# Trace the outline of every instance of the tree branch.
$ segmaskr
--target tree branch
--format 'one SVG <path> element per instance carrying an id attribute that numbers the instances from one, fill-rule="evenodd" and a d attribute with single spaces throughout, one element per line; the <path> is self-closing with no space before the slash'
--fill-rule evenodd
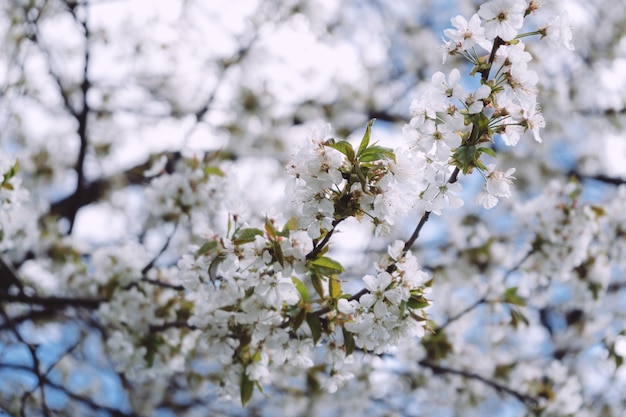
<path id="1" fill-rule="evenodd" d="M 97 309 L 101 303 L 106 300 L 100 299 L 78 298 L 64 297 L 48 297 L 30 296 L 23 294 L 8 294 L 0 292 L 0 302 L 2 301 L 20 303 L 34 305 L 39 305 L 49 309 L 55 310 L 62 309 L 69 307 L 77 307 L 91 309 Z"/>
<path id="2" fill-rule="evenodd" d="M 422 360 L 418 363 L 424 367 L 431 369 L 436 374 L 451 374 L 461 376 L 465 378 L 479 381 L 493 388 L 498 392 L 507 394 L 512 396 L 529 408 L 536 408 L 539 403 L 538 399 L 532 396 L 520 392 L 500 383 L 472 372 L 452 368 L 435 364 L 426 360 Z"/>

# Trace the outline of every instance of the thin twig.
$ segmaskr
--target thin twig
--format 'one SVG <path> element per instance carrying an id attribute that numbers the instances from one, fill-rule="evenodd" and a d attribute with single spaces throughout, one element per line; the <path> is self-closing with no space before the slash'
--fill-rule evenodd
<path id="1" fill-rule="evenodd" d="M 505 393 L 514 397 L 528 407 L 533 408 L 537 407 L 539 403 L 538 399 L 532 396 L 520 392 L 500 383 L 475 373 L 467 371 L 452 368 L 445 366 L 435 364 L 426 360 L 422 360 L 418 363 L 424 367 L 431 369 L 436 374 L 451 374 L 461 376 L 470 379 L 477 380 L 493 388 L 500 393 Z"/>

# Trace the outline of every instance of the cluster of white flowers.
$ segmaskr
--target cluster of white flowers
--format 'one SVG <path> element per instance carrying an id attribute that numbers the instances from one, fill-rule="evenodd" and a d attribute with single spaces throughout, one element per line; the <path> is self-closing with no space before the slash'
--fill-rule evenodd
<path id="1" fill-rule="evenodd" d="M 545 275 L 539 281 L 543 281 L 548 278 L 564 281 L 570 280 L 574 276 L 573 271 L 585 264 L 600 266 L 602 262 L 602 257 L 599 251 L 603 248 L 597 244 L 601 234 L 601 220 L 603 221 L 604 211 L 590 204 L 579 204 L 578 199 L 581 189 L 579 184 L 571 182 L 564 185 L 555 181 L 549 184 L 545 192 L 536 198 L 526 203 L 518 210 L 526 222 L 527 230 L 532 231 L 532 240 L 529 244 L 533 253 L 531 260 L 536 267 L 534 271 L 542 271 Z M 606 287 L 608 275 L 604 274 L 595 274 L 591 277 L 597 280 L 601 287 Z"/>
<path id="2" fill-rule="evenodd" d="M 404 253 L 403 249 L 404 243 L 397 240 L 388 250 L 385 260 L 379 264 L 376 276 L 366 275 L 363 279 L 367 292 L 355 300 L 340 299 L 338 303 L 338 311 L 346 316 L 345 328 L 354 334 L 357 345 L 367 351 L 381 353 L 405 339 L 424 335 L 425 316 L 419 316 L 409 308 L 419 304 L 422 308 L 429 304 L 423 296 L 428 293 L 428 289 L 424 287 L 429 276 L 420 267 L 416 259 L 410 252 Z M 393 269 L 388 267 L 394 265 Z"/>
<path id="3" fill-rule="evenodd" d="M 150 186 L 146 191 L 147 207 L 154 220 L 164 219 L 168 221 L 175 222 L 186 219 L 187 221 L 196 213 L 207 216 L 206 209 L 210 207 L 212 213 L 216 212 L 221 205 L 225 198 L 225 189 L 226 183 L 220 170 L 203 162 L 198 155 L 190 155 L 180 160 L 175 171 L 171 173 L 166 173 L 163 158 L 143 175 L 150 176 L 157 175 L 152 178 Z"/>
<path id="4" fill-rule="evenodd" d="M 331 138 L 331 129 L 328 125 L 323 135 L 316 131 L 310 136 L 303 147 L 299 149 L 294 158 L 294 162 L 288 167 L 293 179 L 291 184 L 294 202 L 299 215 L 299 226 L 305 228 L 312 239 L 318 239 L 323 231 L 330 231 L 333 227 L 334 213 L 333 192 L 342 189 L 345 183 L 340 170 L 344 163 L 343 155 L 338 151 L 325 145 L 325 141 Z"/>
<path id="5" fill-rule="evenodd" d="M 453 69 L 447 77 L 441 71 L 434 74 L 429 87 L 422 97 L 413 101 L 410 110 L 413 117 L 404 129 L 418 158 L 427 162 L 428 169 L 424 169 L 420 205 L 424 210 L 438 213 L 446 204 L 456 208 L 463 203 L 455 194 L 462 187 L 449 181 L 451 168 L 455 167 L 466 174 L 476 168 L 484 172 L 485 187 L 476 200 L 486 208 L 493 208 L 501 197 L 511 197 L 509 188 L 514 170 L 499 171 L 491 164 L 488 169 L 480 160 L 482 154 L 495 156 L 491 146 L 494 134 L 499 134 L 506 145 L 515 146 L 523 132 L 531 131 L 536 141 L 541 142 L 539 130 L 546 125 L 537 103 L 536 90 L 537 74 L 527 67 L 531 57 L 520 38 L 519 31 L 523 27 L 524 18 L 539 7 L 538 3 L 521 0 L 494 0 L 483 4 L 477 13 L 468 20 L 459 15 L 452 19 L 453 28 L 444 31 L 449 40 L 444 45 L 444 61 L 448 55 L 461 55 L 473 64 L 472 74 L 481 74 L 480 86 L 474 92 L 466 92 L 460 81 L 461 76 L 458 69 Z M 561 41 L 570 46 L 571 35 L 563 29 Z M 477 46 L 486 51 L 484 55 L 477 54 Z"/>

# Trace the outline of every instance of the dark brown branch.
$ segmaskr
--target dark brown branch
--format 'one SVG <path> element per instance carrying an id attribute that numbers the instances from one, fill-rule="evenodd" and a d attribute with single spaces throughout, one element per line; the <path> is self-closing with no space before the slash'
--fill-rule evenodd
<path id="1" fill-rule="evenodd" d="M 196 330 L 199 328 L 189 324 L 185 321 L 178 321 L 174 322 L 171 322 L 160 325 L 150 325 L 150 332 L 152 333 L 164 331 L 171 328 L 182 328 L 190 330 Z"/>
<path id="2" fill-rule="evenodd" d="M 617 185 L 621 185 L 626 184 L 626 179 L 619 177 L 613 177 L 601 174 L 597 175 L 586 175 L 579 172 L 575 170 L 568 171 L 568 176 L 572 176 L 579 180 L 593 180 L 605 183 L 606 184 Z"/>
<path id="3" fill-rule="evenodd" d="M 499 37 L 495 37 L 494 41 L 488 62 L 489 65 L 485 68 L 479 71 L 481 74 L 481 78 L 483 82 L 487 82 L 491 68 L 491 66 L 495 60 L 495 56 L 499 47 L 506 43 Z"/>
<path id="4" fill-rule="evenodd" d="M 332 229 L 326 233 L 324 237 L 321 242 L 319 242 L 314 246 L 313 250 L 306 255 L 306 260 L 310 260 L 316 258 L 321 252 L 328 243 L 333 234 L 336 229 L 336 226 L 345 219 L 340 219 L 338 220 L 334 220 L 332 224 Z"/>
<path id="5" fill-rule="evenodd" d="M 90 33 L 87 21 L 88 12 L 86 9 L 84 19 L 79 21 L 83 28 L 85 43 L 83 71 L 83 79 L 80 87 L 82 104 L 81 111 L 76 116 L 78 127 L 77 132 L 80 142 L 79 152 L 74 169 L 77 175 L 77 182 L 75 191 L 72 197 L 71 211 L 69 214 L 69 226 L 68 233 L 72 232 L 77 212 L 81 208 L 80 204 L 86 183 L 84 172 L 84 166 L 88 144 L 88 121 L 90 109 L 87 97 L 90 87 L 89 75 L 90 45 Z M 76 16 L 73 8 L 70 9 L 72 14 L 76 19 Z"/>
<path id="6" fill-rule="evenodd" d="M 436 374 L 451 374 L 461 376 L 465 378 L 479 381 L 491 387 L 500 393 L 504 393 L 512 396 L 529 408 L 534 408 L 538 406 L 539 402 L 537 398 L 517 391 L 505 385 L 475 373 L 435 364 L 426 360 L 422 360 L 418 363 L 424 367 L 431 369 Z"/>
<path id="7" fill-rule="evenodd" d="M 160 250 L 145 267 L 141 271 L 142 276 L 145 276 L 153 267 L 155 263 L 158 259 L 168 248 L 172 238 L 175 233 L 177 229 L 178 223 L 174 223 L 174 227 L 172 231 L 168 237 L 167 237 L 166 241 Z M 151 280 L 146 279 L 149 283 Z"/>
<path id="8" fill-rule="evenodd" d="M 56 310 L 70 307 L 74 307 L 92 309 L 97 309 L 104 300 L 98 299 L 63 297 L 50 297 L 30 296 L 23 294 L 12 294 L 0 293 L 0 302 L 10 302 L 27 304 L 32 305 L 39 305 L 46 308 Z"/>
<path id="9" fill-rule="evenodd" d="M 25 314 L 17 316 L 11 317 L 9 322 L 5 322 L 4 324 L 0 325 L 0 331 L 6 330 L 11 328 L 16 325 L 28 321 L 35 321 L 41 319 L 49 319 L 54 316 L 54 310 L 46 309 L 41 310 L 32 310 Z"/>

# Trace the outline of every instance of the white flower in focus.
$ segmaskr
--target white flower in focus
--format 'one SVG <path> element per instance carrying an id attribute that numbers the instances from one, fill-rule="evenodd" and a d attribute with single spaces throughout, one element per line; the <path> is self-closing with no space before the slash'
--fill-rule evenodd
<path id="1" fill-rule="evenodd" d="M 480 18 L 477 14 L 474 14 L 468 22 L 464 17 L 459 15 L 451 19 L 452 26 L 456 29 L 445 29 L 444 32 L 447 37 L 452 40 L 456 50 L 460 50 L 465 51 L 477 44 L 483 47 L 486 45 L 485 30 L 481 25 Z"/>
<path id="2" fill-rule="evenodd" d="M 387 252 L 390 258 L 398 262 L 403 255 L 404 249 L 404 242 L 400 240 L 396 240 L 392 245 L 388 245 L 388 247 Z"/>
<path id="3" fill-rule="evenodd" d="M 291 231 L 289 236 L 288 247 L 283 248 L 283 254 L 288 255 L 294 256 L 298 260 L 304 260 L 307 254 L 313 250 L 313 243 L 310 238 L 307 232 L 302 230 L 298 230 L 296 231 Z"/>
<path id="4" fill-rule="evenodd" d="M 536 105 L 526 110 L 526 109 L 522 111 L 523 118 L 521 122 L 521 125 L 526 127 L 526 129 L 531 131 L 535 140 L 540 143 L 542 142 L 542 138 L 541 138 L 539 133 L 539 129 L 545 127 L 545 121 L 538 107 Z"/>
<path id="5" fill-rule="evenodd" d="M 303 216 L 299 221 L 300 226 L 306 228 L 309 236 L 312 239 L 320 238 L 321 234 L 320 228 L 328 231 L 332 229 L 332 220 L 334 213 L 334 207 L 331 201 L 327 199 L 323 199 L 317 204 L 311 202 L 303 207 Z"/>
<path id="6" fill-rule="evenodd" d="M 513 65 L 509 71 L 505 76 L 507 81 L 503 86 L 503 90 L 500 95 L 502 103 L 510 103 L 517 99 L 518 102 L 522 108 L 527 108 L 536 106 L 537 99 L 535 87 L 538 81 L 538 76 L 536 72 L 528 69 L 525 64 Z"/>
<path id="7" fill-rule="evenodd" d="M 504 45 L 499 48 L 496 53 L 495 62 L 499 64 L 505 69 L 520 64 L 525 65 L 532 60 L 532 55 L 525 50 L 525 44 L 520 41 L 513 45 Z"/>
<path id="8" fill-rule="evenodd" d="M 278 272 L 272 276 L 264 276 L 262 281 L 259 282 L 254 288 L 255 295 L 258 295 L 267 306 L 275 306 L 279 309 L 281 307 L 283 302 L 289 304 L 294 304 L 298 302 L 299 298 L 299 294 L 290 277 L 283 277 L 281 273 Z"/>
<path id="9" fill-rule="evenodd" d="M 452 149 L 456 148 L 461 145 L 461 137 L 454 132 L 445 124 L 436 124 L 433 120 L 429 120 L 420 128 L 420 133 L 421 133 L 418 144 L 419 148 L 425 152 L 431 152 L 434 145 L 434 154 L 438 161 L 447 161 L 450 155 Z"/>
<path id="10" fill-rule="evenodd" d="M 355 313 L 359 309 L 360 305 L 358 301 L 356 300 L 349 301 L 344 298 L 342 298 L 338 300 L 337 307 L 340 312 L 347 315 L 351 315 Z"/>
<path id="11" fill-rule="evenodd" d="M 512 180 L 516 178 L 511 175 L 515 172 L 515 167 L 503 172 L 495 169 L 495 165 L 490 164 L 487 171 L 485 184 L 483 189 L 476 197 L 476 203 L 481 205 L 486 209 L 490 209 L 496 206 L 500 198 L 509 198 L 511 195 L 510 185 L 512 184 Z"/>
<path id="12" fill-rule="evenodd" d="M 466 97 L 465 102 L 469 114 L 475 114 L 479 113 L 483 110 L 484 106 L 483 100 L 489 97 L 492 91 L 490 86 L 483 84 L 478 89 L 475 93 L 471 93 Z"/>
<path id="13" fill-rule="evenodd" d="M 504 142 L 508 146 L 515 146 L 519 142 L 522 132 L 523 134 L 524 128 L 517 124 L 510 124 L 505 127 L 505 131 L 500 134 Z"/>
<path id="14" fill-rule="evenodd" d="M 460 76 L 460 71 L 455 67 L 450 73 L 447 82 L 445 75 L 440 71 L 436 72 L 432 77 L 431 81 L 431 85 L 438 95 L 450 98 L 461 99 L 464 95 L 464 88 L 459 84 Z"/>
<path id="15" fill-rule="evenodd" d="M 409 123 L 409 127 L 417 128 L 421 126 L 427 119 L 436 119 L 436 111 L 431 105 L 430 101 L 426 95 L 422 95 L 419 99 L 414 99 L 411 103 L 409 108 L 409 112 L 412 117 Z"/>
<path id="16" fill-rule="evenodd" d="M 477 14 L 485 20 L 485 34 L 487 38 L 492 40 L 498 37 L 505 41 L 509 41 L 513 39 L 517 36 L 518 30 L 522 28 L 526 6 L 526 2 L 522 0 L 492 0 L 481 5 Z"/>
<path id="17" fill-rule="evenodd" d="M 387 311 L 381 311 L 385 308 L 379 306 L 379 311 L 377 311 L 375 304 L 384 304 L 385 293 L 392 281 L 392 278 L 390 274 L 386 272 L 381 272 L 375 277 L 371 275 L 366 275 L 363 279 L 365 286 L 369 293 L 362 295 L 359 300 L 360 304 L 365 307 L 370 307 L 374 306 L 375 312 L 377 316 L 383 315 Z"/>
<path id="18" fill-rule="evenodd" d="M 487 175 L 486 188 L 489 193 L 498 197 L 504 197 L 508 198 L 511 196 L 510 185 L 512 184 L 512 180 L 516 178 L 511 175 L 515 172 L 516 168 L 511 168 L 504 172 L 493 169 L 496 167 L 494 165 L 490 165 L 489 168 L 490 173 Z"/>
<path id="19" fill-rule="evenodd" d="M 456 194 L 462 190 L 462 186 L 457 182 L 451 184 L 446 182 L 445 184 L 438 186 L 429 188 L 424 194 L 424 198 L 430 200 L 432 204 L 432 212 L 440 216 L 441 209 L 448 205 L 453 208 L 458 208 L 464 205 L 464 201 Z"/>

